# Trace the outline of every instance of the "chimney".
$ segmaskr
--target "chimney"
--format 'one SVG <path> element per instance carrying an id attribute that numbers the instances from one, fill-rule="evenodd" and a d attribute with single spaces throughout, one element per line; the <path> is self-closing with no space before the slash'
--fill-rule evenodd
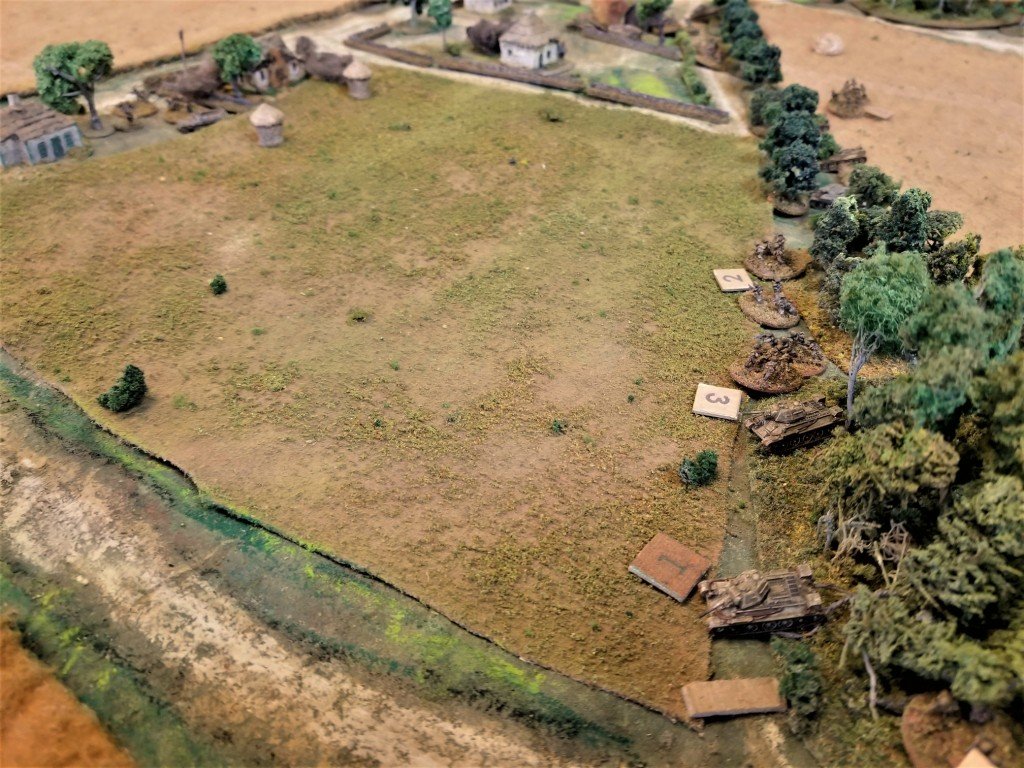
<path id="1" fill-rule="evenodd" d="M 18 109 L 21 105 L 20 96 L 15 93 L 11 93 L 6 96 L 8 104 L 12 109 Z"/>

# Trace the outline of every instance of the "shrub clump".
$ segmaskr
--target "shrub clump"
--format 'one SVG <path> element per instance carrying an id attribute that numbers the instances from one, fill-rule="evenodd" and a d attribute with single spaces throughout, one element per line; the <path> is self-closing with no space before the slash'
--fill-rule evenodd
<path id="1" fill-rule="evenodd" d="M 716 452 L 711 450 L 705 450 L 698 453 L 694 459 L 685 459 L 679 467 L 679 475 L 683 483 L 687 485 L 700 486 L 708 485 L 716 479 L 718 474 L 718 456 Z"/>
<path id="2" fill-rule="evenodd" d="M 221 274 L 216 274 L 209 285 L 211 292 L 215 295 L 220 295 L 226 292 L 228 289 L 227 283 L 225 279 Z"/>
<path id="3" fill-rule="evenodd" d="M 99 404 L 105 408 L 114 412 L 123 412 L 137 405 L 146 394 L 147 388 L 142 369 L 130 364 L 125 368 L 121 377 L 109 390 L 98 397 Z"/>
<path id="4" fill-rule="evenodd" d="M 816 717 L 821 707 L 823 684 L 815 654 L 807 644 L 801 641 L 793 642 L 775 636 L 770 643 L 772 651 L 782 660 L 785 670 L 780 682 L 780 692 L 790 704 L 790 727 L 795 734 L 806 733 L 810 728 L 812 719 Z"/>

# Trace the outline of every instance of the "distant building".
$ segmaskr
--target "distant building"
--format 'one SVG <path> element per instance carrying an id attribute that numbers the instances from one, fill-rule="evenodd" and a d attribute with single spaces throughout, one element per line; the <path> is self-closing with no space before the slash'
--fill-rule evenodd
<path id="1" fill-rule="evenodd" d="M 513 66 L 534 69 L 540 69 L 556 62 L 565 56 L 565 46 L 543 24 L 534 12 L 521 18 L 507 31 L 500 38 L 501 63 Z"/>
<path id="2" fill-rule="evenodd" d="M 491 14 L 496 13 L 506 8 L 510 8 L 512 4 L 512 0 L 464 0 L 464 6 L 466 10 L 476 13 L 485 14 Z"/>
<path id="3" fill-rule="evenodd" d="M 8 106 L 0 110 L 0 164 L 5 167 L 26 163 L 35 164 L 60 160 L 71 148 L 83 146 L 80 129 L 71 118 L 52 109 L 39 102 L 22 103 L 17 96 L 10 95 Z"/>
<path id="4" fill-rule="evenodd" d="M 263 52 L 263 57 L 255 69 L 247 75 L 248 84 L 257 91 L 264 92 L 285 87 L 302 80 L 306 75 L 305 67 L 301 59 L 290 50 L 279 34 L 270 34 L 256 40 Z"/>

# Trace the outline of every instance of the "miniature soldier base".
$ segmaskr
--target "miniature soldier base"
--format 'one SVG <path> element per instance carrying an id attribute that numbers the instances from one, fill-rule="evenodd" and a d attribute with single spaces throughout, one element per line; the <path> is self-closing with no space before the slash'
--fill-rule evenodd
<path id="1" fill-rule="evenodd" d="M 740 292 L 750 290 L 754 287 L 753 282 L 745 269 L 739 268 L 732 269 L 714 269 L 713 273 L 716 281 L 723 292 Z"/>
<path id="2" fill-rule="evenodd" d="M 742 394 L 741 390 L 700 383 L 697 388 L 694 404 L 692 409 L 695 414 L 734 421 L 738 420 Z"/>

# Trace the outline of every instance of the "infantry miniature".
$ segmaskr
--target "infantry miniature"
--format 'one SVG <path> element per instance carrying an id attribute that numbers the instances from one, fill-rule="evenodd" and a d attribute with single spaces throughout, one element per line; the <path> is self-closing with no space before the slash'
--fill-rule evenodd
<path id="1" fill-rule="evenodd" d="M 773 282 L 773 301 L 765 302 L 763 290 L 760 284 L 755 284 L 753 290 L 739 296 L 739 305 L 742 312 L 750 319 L 766 328 L 777 329 L 791 328 L 799 323 L 800 315 L 796 308 L 782 292 L 781 282 L 777 280 Z"/>
<path id="2" fill-rule="evenodd" d="M 730 368 L 730 374 L 737 383 L 749 390 L 769 394 L 780 394 L 795 391 L 802 386 L 804 379 L 822 373 L 826 366 L 826 360 L 817 344 L 801 333 L 794 333 L 789 336 L 777 336 L 763 332 L 756 337 L 753 349 L 746 359 L 735 361 Z"/>
<path id="3" fill-rule="evenodd" d="M 283 130 L 284 114 L 278 109 L 267 103 L 263 103 L 250 115 L 250 122 L 256 129 L 260 147 L 277 147 L 283 142 Z"/>
<path id="4" fill-rule="evenodd" d="M 362 100 L 370 98 L 371 94 L 370 89 L 370 81 L 372 73 L 368 66 L 359 60 L 353 60 L 345 69 L 343 75 L 347 82 L 349 95 L 354 99 Z"/>
<path id="5" fill-rule="evenodd" d="M 831 98 L 827 106 L 828 111 L 842 118 L 854 118 L 863 116 L 865 106 L 868 100 L 865 87 L 854 79 L 846 80 L 840 92 L 833 91 Z"/>
<path id="6" fill-rule="evenodd" d="M 747 270 L 761 279 L 770 280 L 786 280 L 798 277 L 805 272 L 810 262 L 810 258 L 806 251 L 787 250 L 785 237 L 780 233 L 771 238 L 766 238 L 757 243 L 745 262 Z"/>

